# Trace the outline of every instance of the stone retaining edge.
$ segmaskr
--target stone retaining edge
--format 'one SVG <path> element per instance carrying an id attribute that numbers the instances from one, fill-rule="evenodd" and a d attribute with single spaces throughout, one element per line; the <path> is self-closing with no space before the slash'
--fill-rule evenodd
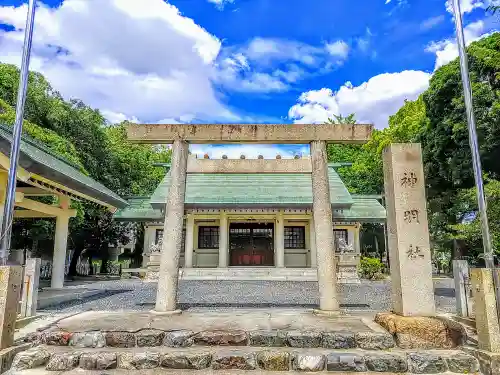
<path id="1" fill-rule="evenodd" d="M 129 370 L 142 370 L 160 368 L 202 370 L 210 368 L 214 370 L 252 370 L 285 371 L 289 370 L 306 371 L 349 372 L 380 372 L 422 374 L 450 372 L 460 374 L 473 374 L 479 372 L 479 362 L 474 356 L 460 352 L 412 351 L 375 352 L 365 351 L 332 351 L 326 354 L 279 350 L 264 350 L 256 349 L 252 351 L 230 348 L 219 348 L 215 351 L 204 349 L 188 352 L 180 350 L 162 353 L 153 351 L 92 351 L 88 352 L 75 350 L 51 353 L 46 347 L 38 346 L 17 354 L 13 362 L 12 369 L 19 371 L 45 366 L 46 371 L 67 371 L 76 368 L 87 370 L 106 370 L 115 368 Z"/>
<path id="2" fill-rule="evenodd" d="M 171 347 L 190 347 L 194 345 L 219 346 L 285 347 L 304 348 L 351 349 L 357 348 L 369 350 L 384 350 L 396 347 L 394 339 L 390 333 L 369 331 L 355 333 L 344 331 L 336 331 L 264 330 L 246 332 L 239 330 L 229 331 L 210 330 L 195 332 L 188 330 L 172 330 L 166 331 L 154 329 L 143 329 L 136 332 L 108 331 L 72 332 L 57 330 L 49 330 L 33 333 L 25 337 L 24 341 L 33 343 L 60 346 L 70 346 L 82 348 L 121 347 L 121 348 L 166 346 Z"/>

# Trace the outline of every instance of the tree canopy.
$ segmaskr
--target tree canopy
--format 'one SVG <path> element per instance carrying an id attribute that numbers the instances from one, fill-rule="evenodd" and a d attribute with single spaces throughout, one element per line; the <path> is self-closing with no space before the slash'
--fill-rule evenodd
<path id="1" fill-rule="evenodd" d="M 82 171 L 122 196 L 151 194 L 165 173 L 164 169 L 153 165 L 158 162 L 169 162 L 171 152 L 165 148 L 148 145 L 132 144 L 126 140 L 125 124 L 109 124 L 99 111 L 88 106 L 78 99 L 65 100 L 40 73 L 31 72 L 29 76 L 23 130 L 25 134 L 42 143 L 52 151 L 69 161 Z M 96 251 L 103 251 L 119 242 L 128 242 L 128 236 L 133 229 L 130 224 L 124 224 L 113 221 L 111 213 L 91 203 L 75 204 L 79 210 L 78 216 L 71 220 L 69 244 L 79 255 L 83 250 Z M 14 108 L 17 96 L 19 71 L 14 65 L 0 64 L 0 122 L 10 125 L 14 124 L 15 116 Z M 16 220 L 15 231 L 29 236 L 14 236 L 20 238 L 29 238 L 34 242 L 40 239 L 51 239 L 53 235 L 52 223 L 45 220 Z M 30 246 L 24 242 L 21 246 Z"/>
<path id="2" fill-rule="evenodd" d="M 428 88 L 416 101 L 406 101 L 396 114 L 390 117 L 388 127 L 381 130 L 374 130 L 372 139 L 364 146 L 329 146 L 328 153 L 330 160 L 353 162 L 353 166 L 339 171 L 350 190 L 356 193 L 383 193 L 382 151 L 388 144 L 400 142 L 418 142 L 422 144 L 431 235 L 434 246 L 446 250 L 450 249 L 453 241 L 459 239 L 474 254 L 482 248 L 478 215 L 473 215 L 477 209 L 474 190 L 474 181 L 459 63 L 458 58 L 437 70 L 432 77 Z M 500 33 L 495 33 L 472 44 L 467 48 L 480 153 L 487 184 L 486 188 L 488 209 L 493 237 L 497 245 L 500 231 L 496 224 L 500 219 L 499 203 L 500 157 Z M 465 217 L 474 217 L 468 224 L 463 222 Z"/>

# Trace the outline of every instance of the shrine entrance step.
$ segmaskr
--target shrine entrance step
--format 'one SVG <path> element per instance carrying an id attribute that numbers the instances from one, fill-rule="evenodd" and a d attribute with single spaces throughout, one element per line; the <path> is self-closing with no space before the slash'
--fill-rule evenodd
<path id="1" fill-rule="evenodd" d="M 251 281 L 308 281 L 317 282 L 317 270 L 314 268 L 287 268 L 265 267 L 240 267 L 218 268 L 186 268 L 180 269 L 180 278 L 183 280 L 228 280 Z"/>
<path id="2" fill-rule="evenodd" d="M 450 350 L 435 352 L 426 350 L 412 351 L 405 351 L 397 349 L 391 351 L 343 350 L 283 348 L 218 347 L 182 348 L 155 347 L 131 348 L 96 348 L 88 349 L 47 346 L 39 346 L 18 354 L 13 362 L 12 368 L 14 375 L 42 374 L 46 375 L 59 374 L 64 370 L 64 375 L 73 374 L 84 374 L 88 371 L 101 371 L 88 374 L 128 374 L 133 375 L 157 374 L 171 373 L 176 374 L 190 373 L 201 374 L 242 374 L 245 369 L 254 374 L 272 373 L 281 374 L 285 371 L 296 374 L 307 372 L 322 373 L 334 373 L 346 375 L 363 373 L 368 374 L 398 373 L 411 374 L 459 374 L 478 373 L 479 367 L 478 361 L 472 356 L 457 350 Z M 29 368 L 35 368 L 40 372 L 30 372 Z"/>

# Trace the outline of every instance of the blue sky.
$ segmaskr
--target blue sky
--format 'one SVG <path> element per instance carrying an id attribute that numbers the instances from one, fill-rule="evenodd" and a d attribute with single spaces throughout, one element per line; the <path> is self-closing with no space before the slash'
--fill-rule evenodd
<path id="1" fill-rule="evenodd" d="M 457 57 L 452 16 L 446 0 L 369 0 L 362 5 L 348 0 L 184 0 L 46 0 L 38 2 L 31 69 L 42 72 L 65 98 L 75 97 L 100 110 L 112 123 L 126 119 L 147 123 L 320 123 L 333 114 L 356 113 L 358 121 L 373 124 L 378 128 L 386 127 L 389 116 L 397 111 L 406 99 L 413 100 L 426 89 L 433 70 Z M 0 0 L 0 61 L 17 64 L 21 61 L 22 38 L 26 12 L 26 0 Z M 471 42 L 497 29 L 499 21 L 484 12 L 490 0 L 461 0 L 467 41 Z M 195 153 L 209 152 L 212 157 L 245 155 L 272 157 L 278 152 L 289 158 L 295 153 L 307 153 L 307 147 L 262 146 L 242 145 L 238 146 L 192 146 Z"/>

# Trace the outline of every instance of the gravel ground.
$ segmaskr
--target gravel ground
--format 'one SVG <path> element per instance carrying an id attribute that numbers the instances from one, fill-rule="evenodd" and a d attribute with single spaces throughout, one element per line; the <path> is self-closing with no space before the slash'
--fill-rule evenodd
<path id="1" fill-rule="evenodd" d="M 191 308 L 258 307 L 316 307 L 319 302 L 317 282 L 228 281 L 180 281 L 178 298 L 181 309 Z M 85 285 L 92 289 L 102 289 L 105 293 L 86 299 L 63 304 L 42 310 L 49 313 L 67 313 L 91 310 L 149 310 L 153 308 L 156 295 L 156 283 L 145 283 L 139 280 L 119 280 L 115 281 L 103 281 Z M 341 306 L 347 310 L 366 311 L 386 311 L 390 309 L 390 281 L 373 282 L 364 280 L 361 284 L 340 285 Z M 434 281 L 436 305 L 439 312 L 455 312 L 455 305 L 453 279 L 438 279 Z"/>

